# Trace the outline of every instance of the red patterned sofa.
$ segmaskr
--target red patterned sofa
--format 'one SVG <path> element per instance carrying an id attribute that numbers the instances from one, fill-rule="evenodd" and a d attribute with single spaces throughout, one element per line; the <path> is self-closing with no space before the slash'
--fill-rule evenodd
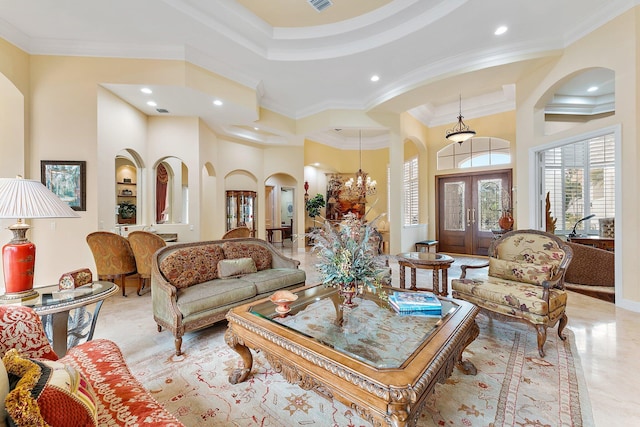
<path id="1" fill-rule="evenodd" d="M 182 337 L 185 333 L 206 327 L 224 319 L 229 308 L 268 296 L 279 289 L 290 289 L 304 285 L 306 278 L 304 270 L 298 269 L 300 262 L 285 256 L 272 245 L 264 240 L 253 238 L 234 238 L 211 241 L 185 243 L 168 246 L 157 251 L 153 256 L 151 278 L 153 314 L 160 332 L 163 327 L 170 330 L 175 338 L 175 355 L 181 355 Z"/>
<path id="2" fill-rule="evenodd" d="M 0 369 L 0 394 L 7 392 L 0 400 L 6 403 L 6 413 L 0 404 L 0 426 L 4 425 L 5 417 L 8 412 L 16 425 L 48 425 L 52 427 L 85 426 L 152 426 L 179 427 L 183 425 L 149 394 L 129 370 L 117 345 L 110 340 L 98 339 L 81 344 L 73 348 L 62 358 L 58 358 L 48 342 L 39 316 L 29 307 L 7 305 L 0 307 L 0 350 L 4 356 Z M 11 384 L 11 389 L 7 389 L 6 384 Z"/>

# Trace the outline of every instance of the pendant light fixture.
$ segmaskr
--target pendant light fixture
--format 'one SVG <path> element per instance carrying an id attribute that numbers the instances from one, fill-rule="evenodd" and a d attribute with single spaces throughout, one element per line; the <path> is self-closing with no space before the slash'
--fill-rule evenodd
<path id="1" fill-rule="evenodd" d="M 359 157 L 360 165 L 359 169 L 356 173 L 355 179 L 352 177 L 344 183 L 344 191 L 350 195 L 357 198 L 362 199 L 366 198 L 366 196 L 376 194 L 376 189 L 377 181 L 372 179 L 368 174 L 362 170 L 362 131 L 360 128 L 359 133 Z"/>
<path id="2" fill-rule="evenodd" d="M 459 104 L 459 108 L 458 123 L 452 128 L 446 131 L 446 138 L 452 141 L 457 142 L 461 144 L 468 139 L 474 136 L 476 132 L 470 129 L 463 121 L 463 117 L 461 113 L 461 96 L 460 94 Z"/>

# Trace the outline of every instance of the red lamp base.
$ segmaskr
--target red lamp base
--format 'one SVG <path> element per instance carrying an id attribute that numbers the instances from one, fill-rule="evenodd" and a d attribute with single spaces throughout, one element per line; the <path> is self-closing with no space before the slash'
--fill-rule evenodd
<path id="1" fill-rule="evenodd" d="M 16 243 L 11 242 L 3 246 L 2 251 L 5 288 L 6 294 L 2 296 L 2 300 L 13 299 L 25 299 L 39 295 L 33 289 L 33 284 L 35 261 L 35 245 L 27 240 L 26 242 Z"/>

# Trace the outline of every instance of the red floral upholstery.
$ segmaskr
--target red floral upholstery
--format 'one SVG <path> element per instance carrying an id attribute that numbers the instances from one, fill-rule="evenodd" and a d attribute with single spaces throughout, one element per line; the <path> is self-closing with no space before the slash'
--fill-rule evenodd
<path id="1" fill-rule="evenodd" d="M 4 355 L 10 349 L 15 348 L 23 355 L 30 358 L 37 358 L 57 361 L 58 357 L 52 348 L 44 332 L 43 326 L 40 318 L 31 308 L 22 306 L 8 306 L 0 306 L 0 357 Z"/>
<path id="2" fill-rule="evenodd" d="M 247 258 L 251 258 L 254 260 L 257 270 L 259 271 L 272 268 L 272 256 L 270 250 L 262 246 L 255 244 L 243 242 L 238 242 L 228 241 L 223 244 L 224 256 L 227 259 Z"/>
<path id="3" fill-rule="evenodd" d="M 58 359 L 48 343 L 39 316 L 29 307 L 8 305 L 0 307 L 0 348 L 3 356 L 9 349 L 16 348 L 23 355 L 33 359 L 46 358 L 74 367 L 90 383 L 96 396 L 96 405 L 98 426 L 125 426 L 130 427 L 147 426 L 180 427 L 184 425 L 163 408 L 131 373 L 117 345 L 112 341 L 101 339 L 90 341 L 74 347 L 62 358 Z"/>
<path id="4" fill-rule="evenodd" d="M 131 373 L 123 358 L 120 350 L 116 344 L 109 340 L 97 339 L 72 348 L 60 361 L 75 367 L 84 375 L 92 385 L 97 398 L 98 426 L 111 426 L 115 425 L 132 427 L 146 425 L 173 427 L 178 427 L 183 425 L 151 396 Z"/>

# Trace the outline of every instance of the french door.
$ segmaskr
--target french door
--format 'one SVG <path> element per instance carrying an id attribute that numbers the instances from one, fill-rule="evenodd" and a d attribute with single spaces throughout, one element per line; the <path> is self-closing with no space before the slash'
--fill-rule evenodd
<path id="1" fill-rule="evenodd" d="M 505 207 L 511 207 L 512 174 L 510 169 L 501 171 L 481 172 L 469 174 L 451 175 L 436 177 L 436 201 L 437 211 L 436 218 L 437 238 L 440 252 L 449 252 L 461 254 L 487 255 L 489 245 L 494 237 L 492 230 L 500 229 L 498 221 L 502 214 Z"/>

